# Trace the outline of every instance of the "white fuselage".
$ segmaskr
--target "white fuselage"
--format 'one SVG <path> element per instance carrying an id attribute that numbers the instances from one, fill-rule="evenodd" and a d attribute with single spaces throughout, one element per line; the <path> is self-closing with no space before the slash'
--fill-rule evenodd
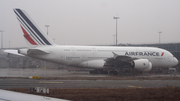
<path id="1" fill-rule="evenodd" d="M 171 67 L 177 65 L 178 63 L 177 59 L 169 52 L 163 49 L 148 47 L 115 47 L 111 46 L 107 47 L 99 46 L 60 46 L 55 44 L 46 34 L 41 31 L 35 23 L 25 11 L 18 8 L 17 7 L 14 11 L 20 24 L 22 30 L 24 34 L 23 36 L 28 44 L 29 48 L 27 49 L 20 49 L 19 48 L 18 53 L 32 57 L 37 58 L 44 60 L 58 63 L 66 65 L 96 68 L 104 68 L 108 67 L 111 68 L 115 67 L 116 68 L 123 65 L 126 65 L 138 70 L 145 71 L 149 71 L 154 67 Z"/>
<path id="2" fill-rule="evenodd" d="M 52 46 L 40 47 L 36 48 L 39 49 L 49 52 L 49 54 L 44 55 L 40 55 L 30 56 L 37 58 L 66 65 L 77 66 L 85 66 L 86 62 L 91 61 L 95 61 L 93 60 L 100 61 L 104 61 L 105 59 L 114 57 L 114 56 L 113 52 L 117 54 L 119 55 L 117 56 L 128 56 L 133 58 L 144 59 L 148 59 L 150 63 L 151 62 L 153 67 L 171 67 L 177 65 L 178 63 L 177 59 L 169 52 L 163 49 L 150 47 L 122 47 L 106 46 L 108 47 L 100 46 L 63 46 L 56 45 Z"/>

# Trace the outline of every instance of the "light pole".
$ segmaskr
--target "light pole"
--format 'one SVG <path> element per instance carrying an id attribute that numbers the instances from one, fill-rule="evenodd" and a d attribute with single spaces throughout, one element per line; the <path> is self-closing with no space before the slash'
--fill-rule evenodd
<path id="1" fill-rule="evenodd" d="M 47 26 L 47 36 L 48 34 L 48 27 L 50 27 L 50 25 L 45 25 L 46 28 Z"/>
<path id="2" fill-rule="evenodd" d="M 120 17 L 115 17 L 115 15 L 113 19 L 116 19 L 116 46 L 118 41 L 117 38 L 117 21 L 119 18 Z"/>
<path id="3" fill-rule="evenodd" d="M 161 40 L 160 34 L 163 32 L 161 31 L 157 33 L 159 33 L 159 45 L 161 41 L 160 38 Z"/>
<path id="4" fill-rule="evenodd" d="M 113 35 L 113 43 L 115 46 L 115 36 L 117 35 Z"/>
<path id="5" fill-rule="evenodd" d="M 50 27 L 50 25 L 45 25 L 46 28 L 47 26 L 47 36 L 48 34 L 48 27 Z M 45 61 L 44 66 L 46 69 L 47 65 L 47 61 Z"/>
<path id="6" fill-rule="evenodd" d="M 0 29 L 1 35 L 1 49 L 3 49 L 3 32 L 5 31 L 1 30 Z"/>

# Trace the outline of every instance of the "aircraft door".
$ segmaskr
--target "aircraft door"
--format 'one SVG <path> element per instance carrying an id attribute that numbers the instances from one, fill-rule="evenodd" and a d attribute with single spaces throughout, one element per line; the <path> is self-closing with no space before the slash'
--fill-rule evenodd
<path id="1" fill-rule="evenodd" d="M 71 53 L 74 54 L 76 54 L 76 49 L 72 47 L 71 49 Z"/>
<path id="2" fill-rule="evenodd" d="M 60 59 L 62 60 L 65 60 L 65 56 L 63 55 L 62 54 Z"/>
<path id="3" fill-rule="evenodd" d="M 87 61 L 87 56 L 85 55 L 82 56 L 82 61 Z"/>
<path id="4" fill-rule="evenodd" d="M 65 63 L 66 57 L 66 56 L 63 50 L 62 49 L 59 53 L 61 54 L 57 57 L 59 57 L 58 62 L 61 63 Z"/>
<path id="5" fill-rule="evenodd" d="M 92 48 L 93 55 L 94 53 L 96 56 L 97 52 L 96 48 Z"/>

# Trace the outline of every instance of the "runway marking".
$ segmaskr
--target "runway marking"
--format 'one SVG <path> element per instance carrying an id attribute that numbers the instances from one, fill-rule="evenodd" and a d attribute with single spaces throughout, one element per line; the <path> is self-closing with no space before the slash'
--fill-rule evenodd
<path id="1" fill-rule="evenodd" d="M 143 87 L 135 86 L 128 85 L 128 87 L 135 88 L 141 88 Z"/>
<path id="2" fill-rule="evenodd" d="M 64 83 L 62 82 L 57 82 L 45 81 L 39 81 L 39 83 Z"/>

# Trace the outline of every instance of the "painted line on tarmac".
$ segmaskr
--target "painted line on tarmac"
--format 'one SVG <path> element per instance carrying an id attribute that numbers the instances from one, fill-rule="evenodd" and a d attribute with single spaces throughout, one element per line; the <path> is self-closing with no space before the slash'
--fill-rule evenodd
<path id="1" fill-rule="evenodd" d="M 39 81 L 39 83 L 64 83 L 62 82 L 57 82 L 45 81 Z"/>
<path id="2" fill-rule="evenodd" d="M 134 86 L 128 85 L 128 87 L 135 88 L 142 88 L 144 87 Z"/>

